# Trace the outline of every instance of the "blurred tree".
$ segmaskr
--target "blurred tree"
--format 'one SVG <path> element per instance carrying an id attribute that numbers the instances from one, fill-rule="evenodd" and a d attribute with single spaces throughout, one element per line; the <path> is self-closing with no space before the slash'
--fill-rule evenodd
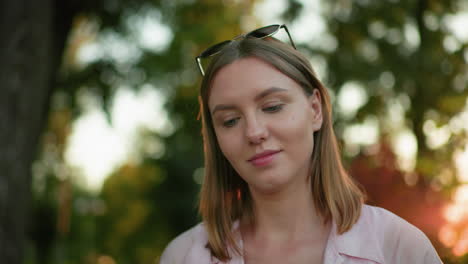
<path id="1" fill-rule="evenodd" d="M 2 172 L 0 179 L 0 256 L 2 262 L 14 264 L 21 262 L 24 254 L 23 244 L 27 227 L 27 220 L 31 215 L 29 211 L 31 195 L 31 168 L 37 152 L 40 137 L 43 132 L 49 110 L 49 104 L 51 96 L 56 87 L 56 80 L 62 60 L 62 56 L 72 22 L 76 14 L 93 8 L 100 10 L 94 1 L 15 1 L 7 0 L 0 2 L 0 34 L 2 38 L 0 46 L 0 54 L 2 58 L 0 65 L 0 76 L 2 95 L 0 99 L 0 168 Z M 53 207 L 43 206 L 38 201 L 36 210 L 37 216 L 48 215 L 39 219 L 45 221 L 53 219 Z M 53 225 L 36 223 L 32 233 L 39 236 Z M 40 237 L 49 241 L 51 238 Z"/>
<path id="2" fill-rule="evenodd" d="M 162 173 L 160 169 L 150 162 L 145 164 L 127 164 L 123 166 L 109 177 L 102 190 L 102 198 L 106 206 L 105 213 L 98 219 L 97 238 L 97 244 L 99 252 L 106 255 L 113 256 L 117 263 L 151 263 L 160 254 L 159 250 L 165 246 L 164 242 L 172 237 L 171 218 L 164 214 L 160 205 L 163 201 L 170 204 L 171 200 L 153 200 L 151 194 L 151 190 L 160 189 L 160 184 L 167 176 Z"/>
<path id="3" fill-rule="evenodd" d="M 331 89 L 338 95 L 351 82 L 357 83 L 365 92 L 365 101 L 355 114 L 349 113 L 339 113 L 337 123 L 339 135 L 343 137 L 344 128 L 352 124 L 361 123 L 370 117 L 377 117 L 381 134 L 393 135 L 399 130 L 407 128 L 415 135 L 418 150 L 417 155 L 416 172 L 424 176 L 419 179 L 436 177 L 442 171 L 448 169 L 452 172 L 452 179 L 444 187 L 457 186 L 457 180 L 452 158 L 455 151 L 463 148 L 467 138 L 464 130 L 450 129 L 449 139 L 441 145 L 433 145 L 428 138 L 431 132 L 423 126 L 433 121 L 438 129 L 448 124 L 453 117 L 464 109 L 468 93 L 466 58 L 467 43 L 455 36 L 449 25 L 453 15 L 457 14 L 464 6 L 463 1 L 455 0 L 442 2 L 429 0 L 379 1 L 355 0 L 357 1 L 323 1 L 322 14 L 325 19 L 327 31 L 321 40 L 317 39 L 318 44 L 312 43 L 304 43 L 304 48 L 309 50 L 313 56 L 319 55 L 324 58 L 327 70 L 325 78 Z M 400 110 L 404 120 L 401 124 L 390 116 Z"/>
<path id="4" fill-rule="evenodd" d="M 0 105 L 0 169 L 2 173 L 0 177 L 0 258 L 2 262 L 15 264 L 20 263 L 23 255 L 23 245 L 30 205 L 31 165 L 35 158 L 40 136 L 43 130 L 48 111 L 48 104 L 54 81 L 54 77 L 60 61 L 60 54 L 65 42 L 65 38 L 61 32 L 61 28 L 55 27 L 54 15 L 53 10 L 55 6 L 54 1 L 0 1 L 0 34 L 2 38 L 0 45 L 0 55 L 2 59 L 0 63 L 1 88 Z"/>

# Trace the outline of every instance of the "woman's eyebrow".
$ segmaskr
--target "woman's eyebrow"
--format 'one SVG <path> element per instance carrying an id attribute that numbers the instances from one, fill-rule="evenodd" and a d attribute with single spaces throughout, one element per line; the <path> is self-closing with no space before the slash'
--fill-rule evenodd
<path id="1" fill-rule="evenodd" d="M 225 110 L 232 110 L 236 108 L 234 105 L 230 105 L 218 104 L 220 105 L 216 105 L 213 110 L 211 114 L 212 115 L 216 114 L 215 113 L 215 112 Z"/>
<path id="2" fill-rule="evenodd" d="M 263 98 L 273 93 L 282 92 L 286 92 L 287 90 L 287 89 L 276 87 L 271 87 L 263 91 L 262 92 L 255 96 L 254 100 L 257 101 L 258 101 Z"/>
<path id="3" fill-rule="evenodd" d="M 274 93 L 280 92 L 284 92 L 288 91 L 287 89 L 276 87 L 271 87 L 267 89 L 255 96 L 254 100 L 257 101 L 258 101 L 267 96 Z M 214 112 L 225 110 L 232 110 L 237 108 L 233 105 L 231 105 L 219 104 L 214 107 L 212 113 L 210 114 L 214 115 L 216 113 Z"/>

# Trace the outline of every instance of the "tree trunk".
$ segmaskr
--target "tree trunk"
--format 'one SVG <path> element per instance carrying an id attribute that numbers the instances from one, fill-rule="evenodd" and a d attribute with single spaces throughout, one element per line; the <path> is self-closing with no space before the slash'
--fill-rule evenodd
<path id="1" fill-rule="evenodd" d="M 36 156 L 40 136 L 46 119 L 52 86 L 52 81 L 56 63 L 53 52 L 53 0 L 1 0 L 0 6 L 0 161 L 0 263 L 19 264 L 23 262 L 24 243 L 29 213 L 31 177 L 31 166 Z"/>

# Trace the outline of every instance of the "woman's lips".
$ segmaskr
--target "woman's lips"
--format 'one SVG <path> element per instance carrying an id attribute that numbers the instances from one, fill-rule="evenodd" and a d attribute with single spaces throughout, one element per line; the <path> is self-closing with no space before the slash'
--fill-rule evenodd
<path id="1" fill-rule="evenodd" d="M 255 155 L 251 158 L 248 161 L 257 167 L 265 166 L 271 163 L 273 160 L 276 154 L 280 152 L 282 150 L 268 150 L 261 153 L 259 153 Z"/>

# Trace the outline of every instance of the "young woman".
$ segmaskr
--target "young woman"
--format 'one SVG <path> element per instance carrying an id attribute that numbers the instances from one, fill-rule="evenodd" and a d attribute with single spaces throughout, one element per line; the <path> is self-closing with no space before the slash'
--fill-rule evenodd
<path id="1" fill-rule="evenodd" d="M 205 174 L 199 206 L 203 222 L 180 235 L 169 244 L 161 258 L 161 264 L 184 263 L 416 263 L 442 263 L 428 239 L 421 231 L 397 216 L 384 209 L 363 205 L 363 194 L 343 168 L 332 124 L 332 110 L 328 92 L 316 76 L 307 59 L 297 51 L 285 25 L 273 25 L 258 29 L 229 41 L 221 42 L 205 51 L 196 59 L 203 77 L 200 95 L 205 157 Z M 271 36 L 283 28 L 288 33 L 291 45 L 276 40 Z M 201 60 L 208 57 L 212 59 L 206 71 L 202 66 Z"/>

